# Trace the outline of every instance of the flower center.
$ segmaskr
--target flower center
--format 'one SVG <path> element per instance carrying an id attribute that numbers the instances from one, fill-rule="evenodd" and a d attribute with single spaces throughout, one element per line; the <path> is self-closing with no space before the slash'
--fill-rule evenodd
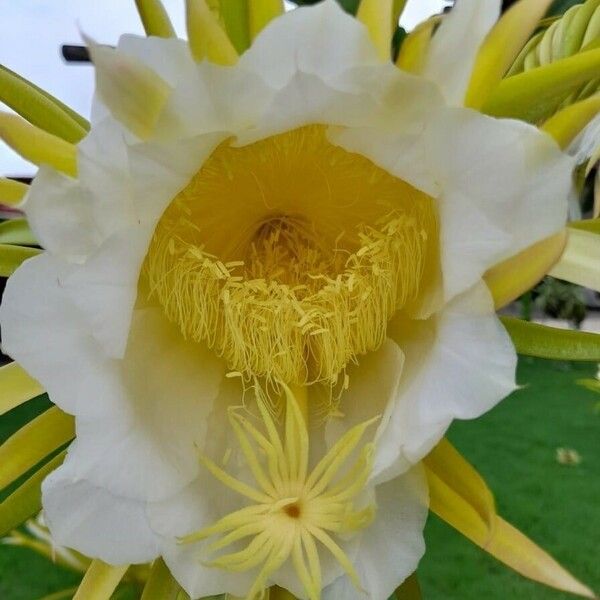
<path id="1" fill-rule="evenodd" d="M 311 470 L 308 430 L 297 398 L 292 390 L 285 385 L 285 421 L 281 432 L 263 402 L 258 401 L 258 408 L 262 419 L 263 431 L 258 430 L 245 415 L 245 411 L 234 408 L 229 411 L 230 421 L 255 482 L 250 484 L 236 478 L 205 456 L 201 456 L 201 462 L 218 480 L 246 500 L 240 509 L 223 517 L 215 523 L 180 539 L 181 544 L 198 544 L 212 537 L 214 541 L 201 545 L 198 555 L 218 555 L 208 561 L 207 565 L 235 572 L 256 570 L 254 582 L 246 596 L 246 600 L 262 598 L 270 578 L 289 558 L 309 600 L 321 599 L 321 564 L 323 553 L 329 553 L 341 566 L 357 589 L 362 591 L 359 576 L 344 549 L 344 542 L 370 525 L 375 515 L 376 506 L 368 501 L 374 450 L 373 443 L 362 443 L 367 430 L 379 417 L 359 424 L 348 430 Z"/>
<path id="2" fill-rule="evenodd" d="M 300 385 L 321 382 L 332 388 L 346 384 L 345 367 L 359 356 L 376 349 L 384 342 L 389 318 L 418 296 L 428 245 L 437 232 L 433 200 L 360 156 L 330 144 L 324 126 L 306 126 L 238 149 L 227 142 L 218 147 L 189 184 L 173 201 L 159 222 L 145 263 L 151 295 L 158 299 L 169 319 L 177 323 L 186 338 L 205 342 L 225 359 L 232 371 L 265 389 L 283 382 Z"/>

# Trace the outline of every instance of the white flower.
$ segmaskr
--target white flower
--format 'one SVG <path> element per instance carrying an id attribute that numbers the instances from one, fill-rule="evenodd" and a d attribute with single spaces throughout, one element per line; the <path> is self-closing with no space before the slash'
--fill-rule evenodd
<path id="1" fill-rule="evenodd" d="M 147 562 L 160 555 L 192 598 L 226 592 L 243 596 L 257 583 L 282 585 L 301 598 L 314 597 L 318 581 L 325 599 L 365 597 L 383 600 L 414 570 L 422 554 L 427 493 L 417 464 L 438 441 L 453 419 L 478 417 L 514 389 L 515 351 L 497 318 L 482 276 L 490 267 L 564 227 L 573 164 L 547 136 L 523 122 L 495 120 L 459 106 L 476 50 L 499 12 L 499 1 L 462 0 L 435 36 L 426 78 L 409 75 L 379 60 L 364 28 L 329 0 L 315 7 L 295 10 L 271 22 L 234 67 L 194 62 L 185 41 L 123 36 L 116 50 L 93 47 L 98 87 L 92 131 L 79 146 L 76 180 L 42 166 L 26 201 L 27 216 L 46 253 L 25 263 L 9 281 L 0 313 L 4 348 L 44 385 L 53 401 L 77 419 L 77 437 L 64 464 L 43 485 L 44 511 L 56 542 L 114 564 Z M 339 553 L 298 536 L 300 550 L 273 543 L 249 569 L 230 572 L 211 563 L 210 540 L 180 541 L 253 505 L 229 488 L 249 485 L 268 465 L 251 452 L 228 419 L 242 403 L 259 439 L 270 430 L 272 450 L 279 438 L 265 405 L 280 413 L 285 388 L 307 409 L 308 431 L 297 420 L 291 430 L 299 440 L 306 432 L 311 469 L 349 432 L 361 430 L 363 449 L 353 460 L 362 485 L 343 501 L 351 527 L 341 527 L 341 511 L 326 521 Z M 282 512 L 303 497 L 299 490 L 285 498 L 274 488 L 260 501 Z M 307 551 L 307 573 L 292 555 Z M 287 481 L 304 491 L 306 481 L 298 474 Z M 253 535 L 273 528 L 251 521 Z M 290 520 L 307 513 L 287 510 Z"/>

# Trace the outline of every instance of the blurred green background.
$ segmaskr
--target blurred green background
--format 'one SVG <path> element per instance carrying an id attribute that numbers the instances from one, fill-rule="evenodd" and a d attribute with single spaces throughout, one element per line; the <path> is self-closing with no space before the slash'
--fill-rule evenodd
<path id="1" fill-rule="evenodd" d="M 600 590 L 599 544 L 600 540 L 600 395 L 577 386 L 576 379 L 596 376 L 596 365 L 560 363 L 521 358 L 518 379 L 523 388 L 477 421 L 454 423 L 448 437 L 476 467 L 494 490 L 500 514 L 537 542 L 575 575 L 596 590 Z M 445 524 L 432 515 L 426 529 L 427 553 L 418 569 L 424 600 L 565 600 L 573 597 L 530 582 L 515 574 L 474 546 Z M 0 600 L 37 600 L 49 594 L 77 585 L 80 575 L 54 567 L 50 562 L 28 550 L 0 545 Z M 48 404 L 39 398 L 0 420 L 0 437 L 4 439 L 22 423 Z M 580 464 L 564 465 L 558 462 L 555 451 L 560 447 L 576 450 L 581 458 Z M 131 590 L 123 589 L 114 599 L 132 598 Z"/>

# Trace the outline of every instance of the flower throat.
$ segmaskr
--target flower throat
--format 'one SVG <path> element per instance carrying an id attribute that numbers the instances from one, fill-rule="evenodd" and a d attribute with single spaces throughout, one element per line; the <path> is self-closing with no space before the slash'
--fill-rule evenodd
<path id="1" fill-rule="evenodd" d="M 347 384 L 346 366 L 363 354 L 377 349 L 385 340 L 388 319 L 418 296 L 430 238 L 438 233 L 432 199 L 363 158 L 330 144 L 323 126 L 307 126 L 236 149 L 227 142 L 218 147 L 187 186 L 173 201 L 159 222 L 146 259 L 146 271 L 150 295 L 158 300 L 169 319 L 178 324 L 185 338 L 206 343 L 227 361 L 231 371 L 266 390 L 279 384 L 325 384 L 333 390 Z"/>

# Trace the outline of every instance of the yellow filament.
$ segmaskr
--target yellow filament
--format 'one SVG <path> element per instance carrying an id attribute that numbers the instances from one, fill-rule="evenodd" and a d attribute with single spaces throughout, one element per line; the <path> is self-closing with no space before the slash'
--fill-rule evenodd
<path id="1" fill-rule="evenodd" d="M 427 253 L 436 234 L 436 218 L 432 199 L 363 158 L 332 145 L 326 138 L 326 127 L 314 125 L 284 133 L 244 147 L 233 147 L 229 141 L 220 146 L 166 211 L 158 225 L 146 261 L 148 293 L 161 304 L 168 318 L 179 325 L 185 338 L 204 342 L 225 358 L 232 372 L 265 391 L 265 399 L 280 395 L 282 381 L 295 388 L 319 382 L 338 392 L 347 384 L 346 367 L 361 355 L 376 349 L 385 341 L 387 324 L 395 312 L 415 300 L 419 292 Z"/>
<path id="2" fill-rule="evenodd" d="M 245 539 L 251 539 L 242 549 L 220 555 L 208 562 L 210 566 L 236 572 L 258 569 L 255 579 L 245 599 L 254 600 L 263 597 L 272 576 L 289 558 L 308 597 L 312 600 L 320 600 L 322 583 L 320 550 L 329 552 L 341 566 L 356 587 L 361 590 L 359 578 L 349 558 L 335 538 L 338 533 L 353 534 L 368 526 L 374 517 L 375 506 L 356 509 L 353 503 L 364 490 L 372 468 L 373 444 L 364 445 L 355 464 L 344 467 L 348 457 L 356 450 L 372 420 L 352 428 L 336 443 L 312 473 L 308 475 L 308 434 L 305 421 L 296 397 L 290 388 L 286 388 L 284 432 L 280 435 L 268 410 L 263 406 L 260 411 L 267 436 L 262 435 L 235 410 L 230 410 L 230 420 L 259 490 L 239 481 L 205 457 L 202 461 L 219 481 L 245 498 L 256 502 L 224 517 L 211 526 L 182 538 L 179 543 L 195 543 L 220 534 L 205 550 L 213 554 Z M 263 452 L 265 466 L 258 463 L 257 453 L 252 447 L 253 440 Z"/>

